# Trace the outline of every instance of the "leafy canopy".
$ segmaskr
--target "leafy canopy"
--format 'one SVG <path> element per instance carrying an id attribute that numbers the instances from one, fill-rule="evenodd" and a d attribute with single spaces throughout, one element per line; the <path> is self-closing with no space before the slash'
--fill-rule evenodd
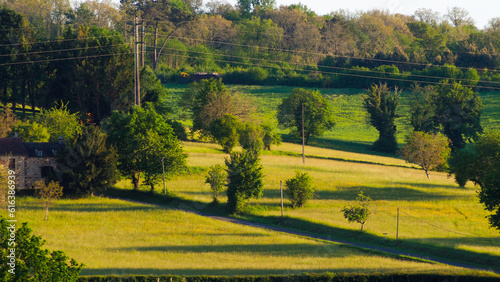
<path id="1" fill-rule="evenodd" d="M 310 138 L 322 136 L 324 132 L 333 128 L 335 124 L 332 108 L 329 103 L 318 91 L 314 91 L 298 88 L 293 90 L 292 95 L 287 98 L 283 99 L 281 103 L 278 107 L 277 117 L 279 125 L 285 128 L 289 128 L 294 135 L 298 137 L 302 137 L 302 105 L 304 110 L 304 131 L 305 143 L 307 144 Z"/>
<path id="2" fill-rule="evenodd" d="M 242 213 L 245 206 L 246 201 L 251 198 L 258 199 L 262 196 L 263 190 L 263 175 L 259 155 L 253 151 L 244 151 L 242 152 L 235 152 L 231 153 L 230 158 L 225 160 L 228 174 L 227 194 L 228 198 L 228 210 L 230 214 L 238 213 Z"/>

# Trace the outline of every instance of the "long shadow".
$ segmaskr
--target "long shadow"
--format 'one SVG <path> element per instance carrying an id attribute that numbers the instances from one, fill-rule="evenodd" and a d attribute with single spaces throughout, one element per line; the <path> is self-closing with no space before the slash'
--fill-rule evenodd
<path id="1" fill-rule="evenodd" d="M 458 238 L 425 238 L 426 241 L 430 241 L 434 242 L 438 245 L 446 244 L 451 245 L 458 247 L 462 245 L 474 246 L 479 247 L 500 247 L 500 237 L 462 237 Z M 418 242 L 421 240 L 415 239 L 408 239 L 405 241 L 412 242 Z M 500 255 L 496 257 L 500 260 Z"/>
<path id="2" fill-rule="evenodd" d="M 118 211 L 147 211 L 154 210 L 154 207 L 143 205 L 133 206 L 129 206 L 117 204 L 101 204 L 97 203 L 89 204 L 64 204 L 58 203 L 58 204 L 50 208 L 50 211 L 75 212 L 95 212 Z M 43 210 L 44 208 L 39 205 L 27 205 L 22 207 L 22 209 L 29 210 Z"/>
<path id="3" fill-rule="evenodd" d="M 107 275 L 162 275 L 157 278 L 163 278 L 159 281 L 170 281 L 169 277 L 161 277 L 165 275 L 183 276 L 187 279 L 177 279 L 172 281 L 210 281 L 210 278 L 202 277 L 189 277 L 194 276 L 240 276 L 238 279 L 220 279 L 215 281 L 274 281 L 278 282 L 295 281 L 310 281 L 308 276 L 303 275 L 306 273 L 312 273 L 316 281 L 330 281 L 331 273 L 336 273 L 341 275 L 346 279 L 342 281 L 360 281 L 401 282 L 416 281 L 414 282 L 429 281 L 435 281 L 437 275 L 434 274 L 429 278 L 433 280 L 427 280 L 425 274 L 408 275 L 402 274 L 380 274 L 381 269 L 377 268 L 364 268 L 361 266 L 358 268 L 336 268 L 333 266 L 329 269 L 308 268 L 288 269 L 250 268 L 222 268 L 224 269 L 210 268 L 162 269 L 146 268 L 93 268 L 91 269 L 83 268 L 80 276 Z M 132 277 L 129 279 L 119 276 L 112 280 L 114 276 L 110 276 L 108 281 L 137 281 Z M 442 275 L 444 278 L 438 281 L 454 281 L 452 275 Z M 378 278 L 375 280 L 368 280 L 367 275 L 373 275 Z M 401 272 L 401 268 L 395 268 L 391 271 L 395 273 Z M 486 279 L 480 281 L 498 281 L 496 277 L 495 279 Z M 321 273 L 325 275 L 324 279 L 317 278 Z M 254 275 L 265 275 L 260 279 Z M 353 273 L 352 276 L 345 273 Z M 253 276 L 248 278 L 242 276 Z M 158 281 L 156 279 L 147 281 Z M 365 275 L 360 275 L 360 273 L 365 273 Z M 262 264 L 267 263 L 263 260 Z"/>
<path id="4" fill-rule="evenodd" d="M 379 236 L 355 230 L 348 230 L 319 223 L 311 222 L 307 220 L 285 216 L 283 219 L 278 216 L 261 216 L 249 214 L 245 214 L 238 217 L 245 220 L 269 225 L 280 229 L 284 228 L 283 232 L 298 232 L 310 237 L 329 239 L 333 238 L 338 241 L 351 242 L 367 246 L 367 248 L 378 248 L 394 250 L 404 253 L 410 253 L 419 254 L 423 257 L 430 256 L 460 263 L 464 263 L 486 269 L 492 269 L 500 272 L 500 257 L 494 255 L 481 253 L 444 246 L 432 245 L 414 241 L 385 239 Z M 183 199 L 178 197 L 155 194 L 140 191 L 113 189 L 108 189 L 105 194 L 111 197 L 128 199 L 134 201 L 138 201 L 161 205 L 167 208 L 173 209 L 188 210 L 203 215 L 218 215 L 227 216 L 226 210 L 226 206 L 221 204 L 210 204 Z M 353 197 L 350 193 L 347 197 Z"/>
<path id="5" fill-rule="evenodd" d="M 131 251 L 148 252 L 170 252 L 193 253 L 236 253 L 240 254 L 245 253 L 252 255 L 256 255 L 280 257 L 299 257 L 303 258 L 308 257 L 340 257 L 350 256 L 349 252 L 339 250 L 343 246 L 339 246 L 331 244 L 324 243 L 322 244 L 251 244 L 229 245 L 206 245 L 184 246 L 140 246 L 136 247 L 116 248 L 110 249 L 113 251 L 123 251 L 127 252 Z"/>
<path id="6" fill-rule="evenodd" d="M 349 230 L 318 223 L 311 222 L 303 219 L 289 217 L 285 216 L 282 221 L 278 216 L 265 216 L 267 217 L 248 215 L 246 219 L 254 221 L 282 226 L 294 230 L 303 231 L 314 236 L 318 236 L 323 238 L 356 243 L 371 248 L 381 248 L 380 252 L 385 250 L 384 249 L 397 251 L 411 256 L 412 253 L 425 257 L 431 256 L 435 258 L 459 263 L 463 263 L 485 269 L 493 269 L 498 272 L 500 269 L 500 256 L 476 252 L 440 245 L 433 245 L 412 240 L 401 240 L 385 239 L 381 237 L 356 230 Z M 457 244 L 462 240 L 466 240 L 469 238 L 454 238 L 450 241 Z M 478 244 L 482 244 L 486 241 L 482 237 Z M 447 239 L 439 238 L 445 243 Z M 474 238 L 469 239 L 474 240 Z"/>
<path id="7" fill-rule="evenodd" d="M 450 195 L 444 195 L 439 193 L 425 192 L 400 186 L 396 186 L 389 188 L 376 188 L 365 186 L 358 186 L 354 187 L 339 187 L 339 189 L 335 191 L 327 190 L 315 190 L 315 199 L 328 200 L 341 200 L 352 201 L 356 199 L 359 192 L 363 191 L 364 195 L 368 196 L 373 200 L 398 201 L 429 201 L 444 200 L 457 199 L 464 196 Z M 280 190 L 278 189 L 266 189 L 263 196 L 266 198 L 276 199 L 281 197 Z"/>

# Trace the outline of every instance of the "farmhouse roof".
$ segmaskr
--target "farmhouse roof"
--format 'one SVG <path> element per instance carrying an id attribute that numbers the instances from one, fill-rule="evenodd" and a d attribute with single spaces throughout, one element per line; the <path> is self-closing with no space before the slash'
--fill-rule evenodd
<path id="1" fill-rule="evenodd" d="M 27 155 L 30 157 L 55 157 L 57 152 L 57 150 L 61 150 L 65 147 L 64 146 L 57 142 L 28 142 L 24 143 L 25 148 L 26 146 L 27 151 Z"/>
<path id="2" fill-rule="evenodd" d="M 28 151 L 24 145 L 21 139 L 22 138 L 12 137 L 8 137 L 6 138 L 1 138 L 0 141 L 0 155 L 24 156 L 28 155 Z"/>

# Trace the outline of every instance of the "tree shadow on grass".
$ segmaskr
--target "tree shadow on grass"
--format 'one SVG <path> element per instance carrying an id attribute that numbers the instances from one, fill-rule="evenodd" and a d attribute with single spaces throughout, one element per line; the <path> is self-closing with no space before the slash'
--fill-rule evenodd
<path id="1" fill-rule="evenodd" d="M 197 253 L 201 254 L 210 253 L 232 253 L 241 255 L 246 254 L 250 256 L 254 256 L 258 255 L 268 257 L 293 257 L 298 258 L 321 257 L 336 257 L 340 258 L 352 255 L 352 251 L 346 250 L 344 246 L 328 243 L 310 244 L 302 243 L 300 244 L 246 244 L 224 245 L 205 245 L 183 246 L 143 246 L 119 248 L 113 248 L 109 250 L 114 252 L 118 251 L 131 252 L 129 251 L 148 252 L 163 252 L 186 253 Z"/>
<path id="2" fill-rule="evenodd" d="M 401 186 L 396 186 L 388 188 L 376 188 L 365 186 L 357 186 L 353 187 L 338 187 L 338 190 L 333 191 L 331 190 L 323 190 L 319 189 L 315 191 L 315 195 L 314 199 L 325 200 L 336 200 L 353 201 L 357 198 L 357 194 L 361 191 L 375 201 L 411 201 L 409 202 L 418 201 L 432 201 L 456 199 L 463 197 L 458 195 L 448 195 L 440 193 L 425 192 Z M 279 189 L 266 189 L 264 193 L 264 198 L 279 199 L 281 196 Z M 286 190 L 284 193 L 284 197 L 286 197 Z"/>
<path id="3" fill-rule="evenodd" d="M 97 203 L 85 204 L 79 203 L 75 204 L 71 203 L 59 203 L 54 206 L 50 208 L 50 211 L 73 212 L 96 212 L 119 211 L 150 211 L 155 209 L 155 207 L 144 205 L 140 205 L 120 204 L 105 204 Z M 39 205 L 27 205 L 22 207 L 22 209 L 29 210 L 44 210 L 43 206 Z"/>
<path id="4" fill-rule="evenodd" d="M 323 269 L 308 267 L 299 267 L 295 269 L 272 269 L 267 267 L 259 268 L 192 268 L 170 269 L 138 268 L 83 268 L 81 272 L 81 276 L 102 275 L 174 275 L 187 277 L 194 276 L 244 276 L 267 275 L 274 275 L 273 279 L 245 279 L 244 277 L 233 281 L 308 281 L 308 277 L 302 275 L 306 273 L 322 274 L 323 273 L 337 273 L 345 276 L 345 273 L 353 273 L 354 276 L 364 273 L 368 274 L 377 273 L 376 276 L 380 276 L 380 271 L 397 273 L 402 271 L 400 268 L 387 268 L 383 269 L 377 268 L 368 268 L 360 266 L 355 268 L 337 268 L 333 267 L 328 269 Z M 381 279 L 376 281 L 401 281 L 408 282 L 408 278 L 404 275 L 403 279 L 391 279 L 390 277 L 385 280 Z M 366 277 L 362 276 L 359 280 L 354 278 L 344 281 L 367 281 Z M 110 281 L 122 281 L 123 277 L 118 277 L 113 280 L 109 277 Z M 195 280 L 189 278 L 188 281 L 210 281 L 199 278 Z M 427 281 L 419 277 L 419 279 L 413 279 L 410 281 Z M 168 277 L 160 281 L 170 281 Z M 329 275 L 322 281 L 328 281 Z M 294 275 L 292 278 L 286 275 Z M 131 279 L 126 281 L 136 281 Z M 264 260 L 262 263 L 267 264 Z M 223 278 L 221 281 L 225 281 Z"/>

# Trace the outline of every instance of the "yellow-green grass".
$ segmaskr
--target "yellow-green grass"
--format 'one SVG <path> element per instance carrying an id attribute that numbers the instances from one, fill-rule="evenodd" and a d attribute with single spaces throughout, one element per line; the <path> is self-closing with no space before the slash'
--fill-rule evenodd
<path id="1" fill-rule="evenodd" d="M 317 148 L 307 148 L 305 153 L 324 157 L 322 158 L 307 158 L 304 165 L 300 156 L 294 156 L 301 151 L 300 146 L 285 143 L 280 147 L 276 147 L 277 153 L 264 153 L 261 157 L 261 163 L 264 168 L 264 194 L 261 199 L 250 201 L 249 213 L 261 216 L 277 216 L 281 215 L 279 183 L 294 176 L 296 170 L 308 172 L 311 176 L 317 189 L 316 196 L 303 208 L 293 210 L 285 199 L 285 215 L 320 225 L 349 230 L 358 230 L 361 225 L 345 221 L 340 210 L 345 206 L 353 203 L 358 192 L 362 191 L 373 199 L 373 213 L 365 225 L 365 233 L 381 238 L 385 237 L 392 239 L 396 238 L 397 209 L 400 208 L 399 240 L 432 246 L 438 246 L 498 256 L 500 255 L 500 240 L 498 230 L 488 228 L 487 213 L 477 199 L 477 188 L 471 185 L 461 188 L 445 173 L 431 172 L 431 179 L 427 179 L 423 171 L 414 167 L 410 167 L 400 159 L 351 153 Z M 207 203 L 212 200 L 209 185 L 204 183 L 206 171 L 211 164 L 223 164 L 228 155 L 222 154 L 217 145 L 201 143 L 184 142 L 184 149 L 189 152 L 188 165 L 199 168 L 198 172 L 175 177 L 166 184 L 170 191 L 181 197 Z M 120 183 L 121 187 L 130 187 L 127 181 Z M 226 202 L 224 195 L 220 200 Z"/>
<path id="2" fill-rule="evenodd" d="M 55 207 L 51 209 L 48 221 L 44 221 L 44 212 L 35 198 L 24 198 L 19 201 L 17 217 L 20 222 L 28 221 L 35 234 L 46 240 L 45 247 L 51 250 L 62 250 L 70 257 L 85 265 L 81 275 L 132 274 L 214 275 L 254 275 L 277 274 L 299 274 L 305 272 L 326 272 L 387 273 L 391 272 L 418 273 L 443 273 L 466 274 L 472 271 L 460 268 L 393 257 L 385 257 L 379 254 L 343 246 L 216 220 L 177 210 L 171 210 L 155 206 L 104 198 L 93 198 L 73 200 L 59 200 Z"/>

